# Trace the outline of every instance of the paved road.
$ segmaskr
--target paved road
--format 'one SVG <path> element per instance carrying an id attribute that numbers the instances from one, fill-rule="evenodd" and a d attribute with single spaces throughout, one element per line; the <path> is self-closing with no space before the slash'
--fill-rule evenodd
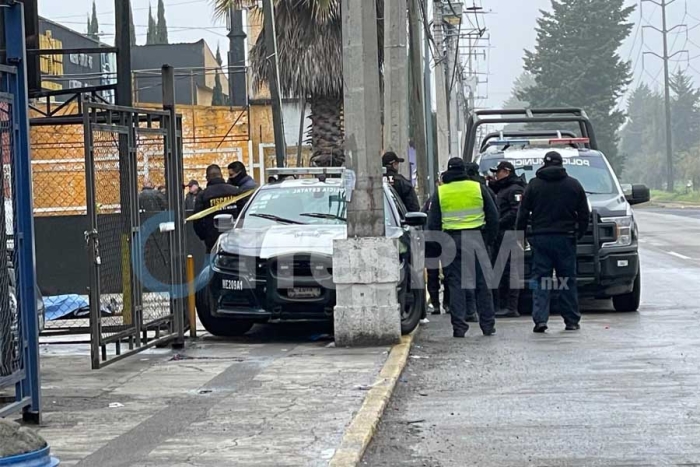
<path id="1" fill-rule="evenodd" d="M 562 466 L 613 466 L 700 465 L 700 241 L 700 219 L 674 213 L 639 210 L 639 220 L 645 241 L 643 245 L 643 307 L 639 313 L 622 314 L 609 311 L 609 304 L 589 302 L 579 334 L 564 333 L 559 317 L 553 318 L 548 335 L 533 335 L 529 318 L 499 321 L 498 336 L 490 339 L 474 333 L 464 341 L 452 340 L 448 318 L 443 315 L 422 329 L 408 365 L 377 434 L 364 459 L 365 466 L 474 466 L 485 467 Z"/>

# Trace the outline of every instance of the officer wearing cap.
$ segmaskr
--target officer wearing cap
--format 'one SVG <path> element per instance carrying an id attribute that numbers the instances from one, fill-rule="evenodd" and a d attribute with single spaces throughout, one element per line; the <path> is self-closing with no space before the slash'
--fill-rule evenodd
<path id="1" fill-rule="evenodd" d="M 186 211 L 193 211 L 195 208 L 195 202 L 198 195 L 202 191 L 199 184 L 197 180 L 191 180 L 185 187 L 188 191 L 185 197 L 185 201 L 184 203 Z"/>
<path id="2" fill-rule="evenodd" d="M 446 278 L 450 293 L 450 307 L 454 338 L 463 338 L 470 327 L 466 320 L 467 312 L 465 288 L 475 288 L 479 324 L 484 335 L 489 336 L 495 334 L 495 318 L 492 297 L 479 261 L 477 250 L 491 243 L 498 233 L 498 215 L 496 207 L 485 186 L 469 178 L 464 161 L 459 158 L 452 158 L 448 163 L 448 170 L 443 176 L 443 183 L 438 189 L 431 203 L 428 224 L 429 229 L 435 231 L 443 231 L 451 237 L 454 243 L 455 258 L 451 263 L 446 265 Z"/>
<path id="3" fill-rule="evenodd" d="M 393 152 L 386 152 L 382 157 L 382 164 L 386 169 L 386 176 L 389 182 L 397 193 L 404 204 L 408 212 L 420 212 L 420 205 L 415 191 L 410 181 L 398 172 L 399 164 L 405 162 L 404 158 L 400 158 Z"/>
<path id="4" fill-rule="evenodd" d="M 579 330 L 581 315 L 579 309 L 576 279 L 577 257 L 577 239 L 584 237 L 589 225 L 590 211 L 586 194 L 578 180 L 569 176 L 563 165 L 562 155 L 555 151 L 545 154 L 543 167 L 538 170 L 535 178 L 530 181 L 524 193 L 516 224 L 518 230 L 524 231 L 531 222 L 531 232 L 529 239 L 533 254 L 532 276 L 534 333 L 543 333 L 548 329 L 550 290 L 558 289 L 561 315 L 564 320 L 567 332 Z M 552 277 L 555 270 L 557 277 Z"/>
<path id="5" fill-rule="evenodd" d="M 515 231 L 518 210 L 527 184 L 523 177 L 519 177 L 515 172 L 515 167 L 509 161 L 502 161 L 496 167 L 489 169 L 494 175 L 494 179 L 490 184 L 490 188 L 496 193 L 496 203 L 499 214 L 499 234 L 497 239 L 495 251 L 497 257 L 497 252 L 504 248 L 510 251 L 517 248 L 515 236 L 506 236 L 506 232 Z M 511 257 L 509 256 L 502 276 L 499 288 L 496 294 L 497 312 L 497 317 L 519 317 L 518 307 L 519 293 L 519 287 L 511 287 Z M 504 244 L 504 240 L 508 242 L 513 242 L 513 244 Z"/>

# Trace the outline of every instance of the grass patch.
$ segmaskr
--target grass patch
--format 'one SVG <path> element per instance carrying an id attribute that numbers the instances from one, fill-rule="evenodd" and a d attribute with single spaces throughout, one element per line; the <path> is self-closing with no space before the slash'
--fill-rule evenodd
<path id="1" fill-rule="evenodd" d="M 672 193 L 658 190 L 651 190 L 651 198 L 652 202 L 664 202 L 668 203 L 673 202 L 683 203 L 700 204 L 700 191 L 694 191 L 686 192 L 685 190 Z"/>

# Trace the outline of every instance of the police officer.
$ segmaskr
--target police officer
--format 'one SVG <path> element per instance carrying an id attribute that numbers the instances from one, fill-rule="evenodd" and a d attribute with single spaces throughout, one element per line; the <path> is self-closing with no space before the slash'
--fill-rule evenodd
<path id="1" fill-rule="evenodd" d="M 518 230 L 524 231 L 531 219 L 532 234 L 529 239 L 533 254 L 533 277 L 531 283 L 533 290 L 533 319 L 535 323 L 534 333 L 543 333 L 548 329 L 550 290 L 555 289 L 559 290 L 560 311 L 567 331 L 579 331 L 581 315 L 579 309 L 576 279 L 577 257 L 577 238 L 584 237 L 589 225 L 590 211 L 586 194 L 578 180 L 569 176 L 563 165 L 562 155 L 555 151 L 545 154 L 544 166 L 537 171 L 536 178 L 530 181 L 524 193 L 516 224 Z M 557 277 L 552 277 L 555 270 Z"/>
<path id="2" fill-rule="evenodd" d="M 400 163 L 406 162 L 403 158 L 399 158 L 394 152 L 386 152 L 382 157 L 382 163 L 386 170 L 386 177 L 403 202 L 408 212 L 420 212 L 420 207 L 416 193 L 410 181 L 398 172 Z"/>
<path id="3" fill-rule="evenodd" d="M 217 165 L 210 165 L 206 170 L 207 187 L 196 197 L 194 214 L 195 214 L 214 207 L 227 201 L 241 194 L 241 190 L 227 183 L 223 176 L 221 168 Z M 193 226 L 196 234 L 205 244 L 207 253 L 210 253 L 218 238 L 221 233 L 214 227 L 214 216 L 221 214 L 230 214 L 235 215 L 237 210 L 236 204 L 232 204 L 220 210 L 214 212 L 201 219 L 195 221 Z"/>
<path id="4" fill-rule="evenodd" d="M 518 210 L 526 185 L 526 181 L 515 173 L 515 168 L 509 161 L 502 161 L 495 167 L 490 169 L 496 178 L 490 183 L 490 188 L 496 193 L 496 203 L 499 214 L 499 232 L 495 248 L 495 256 L 499 255 L 498 251 L 505 248 L 509 251 L 519 248 L 514 233 Z M 511 287 L 511 257 L 509 256 L 504 269 L 499 288 L 496 294 L 497 312 L 497 317 L 519 317 L 518 307 L 519 287 Z M 507 236 L 505 232 L 512 232 Z"/>
<path id="5" fill-rule="evenodd" d="M 474 180 L 470 180 L 463 160 L 459 158 L 451 158 L 448 164 L 448 170 L 443 177 L 443 184 L 438 188 L 430 208 L 428 227 L 432 231 L 442 230 L 452 238 L 454 245 L 455 259 L 446 267 L 447 281 L 450 291 L 450 307 L 454 338 L 463 338 L 468 330 L 466 300 L 463 285 L 475 290 L 480 327 L 485 336 L 495 335 L 495 317 L 492 296 L 478 258 L 489 255 L 478 255 L 478 250 L 491 243 L 498 233 L 498 214 L 494 203 L 485 186 Z"/>

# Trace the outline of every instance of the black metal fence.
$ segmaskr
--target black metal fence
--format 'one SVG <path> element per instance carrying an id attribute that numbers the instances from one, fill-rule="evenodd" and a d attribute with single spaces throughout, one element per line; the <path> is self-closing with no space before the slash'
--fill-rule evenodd
<path id="1" fill-rule="evenodd" d="M 184 337 L 184 297 L 182 293 L 184 262 L 182 191 L 182 168 L 177 127 L 170 112 L 127 108 L 98 104 L 86 104 L 84 129 L 88 228 L 86 235 L 90 268 L 89 303 L 92 355 L 92 365 L 96 368 L 151 346 L 170 342 L 181 343 Z M 151 160 L 143 159 L 147 153 Z"/>

